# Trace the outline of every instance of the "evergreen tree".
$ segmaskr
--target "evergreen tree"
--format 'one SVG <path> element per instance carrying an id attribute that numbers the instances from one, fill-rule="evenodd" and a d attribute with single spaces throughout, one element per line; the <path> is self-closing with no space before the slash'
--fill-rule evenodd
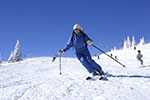
<path id="1" fill-rule="evenodd" d="M 123 49 L 127 49 L 127 41 L 125 39 Z"/>
<path id="2" fill-rule="evenodd" d="M 135 43 L 136 44 L 134 36 L 132 38 L 132 47 L 135 47 Z"/>
<path id="3" fill-rule="evenodd" d="M 127 38 L 127 48 L 130 48 L 131 46 L 131 42 L 129 36 Z"/>
<path id="4" fill-rule="evenodd" d="M 18 39 L 14 50 L 15 51 L 12 51 L 8 60 L 8 63 L 21 61 L 23 59 L 21 57 L 22 55 L 20 51 L 20 46 L 19 41 Z"/>
<path id="5" fill-rule="evenodd" d="M 145 45 L 145 41 L 143 36 L 140 40 L 139 45 Z"/>
<path id="6" fill-rule="evenodd" d="M 114 46 L 114 50 L 117 50 L 116 46 Z"/>

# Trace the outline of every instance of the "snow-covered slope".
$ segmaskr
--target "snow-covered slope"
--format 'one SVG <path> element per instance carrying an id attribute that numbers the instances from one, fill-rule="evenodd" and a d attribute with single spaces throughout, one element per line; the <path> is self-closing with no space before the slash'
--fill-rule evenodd
<path id="1" fill-rule="evenodd" d="M 33 58 L 26 59 L 23 61 L 16 63 L 11 63 L 9 64 L 5 63 L 0 66 L 0 100 L 150 100 L 150 72 L 149 74 L 150 67 L 139 68 L 140 64 L 136 59 L 136 55 L 137 51 L 131 50 L 120 50 L 112 51 L 111 53 L 117 56 L 119 61 L 126 65 L 127 68 L 124 68 L 106 56 L 102 54 L 99 60 L 95 57 L 96 62 L 100 64 L 105 72 L 108 72 L 108 81 L 102 81 L 98 80 L 94 81 L 86 81 L 85 79 L 88 75 L 88 73 L 76 58 L 62 58 L 62 75 L 59 75 L 59 62 L 57 58 L 55 62 L 51 63 L 52 58 L 47 57 Z M 150 44 L 143 46 L 139 46 L 136 48 L 142 51 L 145 66 L 150 64 Z"/>

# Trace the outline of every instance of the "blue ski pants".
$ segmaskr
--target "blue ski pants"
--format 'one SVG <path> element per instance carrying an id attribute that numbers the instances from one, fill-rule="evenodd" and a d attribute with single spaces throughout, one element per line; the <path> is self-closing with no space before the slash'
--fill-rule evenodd
<path id="1" fill-rule="evenodd" d="M 138 59 L 141 63 L 142 66 L 143 64 L 143 60 L 142 59 Z"/>
<path id="2" fill-rule="evenodd" d="M 76 55 L 78 59 L 87 70 L 89 73 L 90 73 L 96 70 L 100 72 L 102 71 L 102 69 L 100 65 L 99 65 L 92 59 L 88 49 L 85 49 L 79 52 L 76 52 Z"/>

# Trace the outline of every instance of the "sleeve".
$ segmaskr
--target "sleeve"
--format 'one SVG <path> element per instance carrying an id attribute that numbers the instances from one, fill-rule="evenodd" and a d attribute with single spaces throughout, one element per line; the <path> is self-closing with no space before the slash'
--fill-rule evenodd
<path id="1" fill-rule="evenodd" d="M 85 36 L 85 40 L 86 44 L 88 40 L 94 41 L 91 39 L 86 35 Z"/>
<path id="2" fill-rule="evenodd" d="M 139 57 L 138 53 L 136 57 L 137 57 L 138 60 Z"/>
<path id="3" fill-rule="evenodd" d="M 66 47 L 64 48 L 64 52 L 68 51 L 73 45 L 73 43 L 71 39 L 73 37 L 70 37 Z"/>

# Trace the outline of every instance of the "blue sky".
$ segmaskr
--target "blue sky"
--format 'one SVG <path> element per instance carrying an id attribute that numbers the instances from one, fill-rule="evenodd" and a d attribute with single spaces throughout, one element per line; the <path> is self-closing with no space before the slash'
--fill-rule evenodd
<path id="1" fill-rule="evenodd" d="M 71 35 L 73 25 L 77 23 L 80 24 L 86 34 L 87 33 L 93 40 L 95 45 L 103 49 L 105 45 L 108 46 L 108 50 L 116 46 L 120 48 L 118 42 L 122 39 L 128 36 L 132 37 L 134 35 L 138 43 L 140 37 L 144 36 L 146 42 L 150 42 L 150 5 L 150 0 L 0 0 L 0 51 L 3 60 L 7 60 L 11 52 L 14 48 L 17 39 L 20 40 L 21 49 L 22 53 L 28 57 L 48 56 L 52 56 L 56 54 L 59 49 L 63 49 L 68 41 L 68 39 Z M 74 57 L 73 49 L 62 55 L 65 57 Z M 100 53 L 92 47 L 90 47 L 91 54 Z"/>

